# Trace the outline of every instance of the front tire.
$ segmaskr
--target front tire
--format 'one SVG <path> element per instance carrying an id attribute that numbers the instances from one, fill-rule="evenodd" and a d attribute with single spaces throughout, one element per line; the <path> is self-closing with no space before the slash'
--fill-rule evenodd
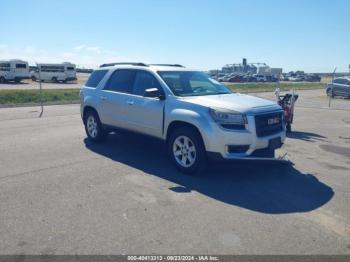
<path id="1" fill-rule="evenodd" d="M 53 82 L 58 83 L 58 79 L 55 77 L 53 77 L 52 80 Z"/>
<path id="2" fill-rule="evenodd" d="M 104 140 L 107 134 L 108 133 L 104 130 L 97 113 L 93 110 L 89 110 L 86 114 L 84 118 L 84 120 L 85 130 L 88 137 L 92 142 L 100 142 Z"/>
<path id="3" fill-rule="evenodd" d="M 6 80 L 4 77 L 0 77 L 0 83 L 5 83 L 6 81 Z"/>
<path id="4" fill-rule="evenodd" d="M 171 133 L 168 142 L 168 153 L 173 163 L 177 169 L 184 173 L 189 174 L 193 174 L 198 173 L 205 170 L 206 164 L 206 153 L 204 145 L 201 136 L 195 128 L 183 127 L 175 130 Z"/>

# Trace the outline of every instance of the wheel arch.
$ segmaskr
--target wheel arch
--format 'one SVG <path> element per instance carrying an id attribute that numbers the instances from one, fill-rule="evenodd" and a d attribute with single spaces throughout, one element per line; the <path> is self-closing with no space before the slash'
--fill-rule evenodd
<path id="1" fill-rule="evenodd" d="M 96 109 L 93 107 L 89 105 L 86 105 L 83 110 L 83 112 L 82 117 L 85 122 L 85 119 L 88 112 L 92 111 L 95 112 L 99 117 L 99 115 Z"/>
<path id="2" fill-rule="evenodd" d="M 192 123 L 180 120 L 174 120 L 169 124 L 167 129 L 166 132 L 166 142 L 168 142 L 171 134 L 174 130 L 185 127 L 194 130 L 199 136 L 202 141 L 204 146 L 205 146 L 204 140 L 199 128 L 195 125 Z"/>

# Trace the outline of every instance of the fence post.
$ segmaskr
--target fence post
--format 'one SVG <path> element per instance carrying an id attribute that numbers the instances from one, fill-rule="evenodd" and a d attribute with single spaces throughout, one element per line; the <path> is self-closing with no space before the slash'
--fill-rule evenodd
<path id="1" fill-rule="evenodd" d="M 337 68 L 335 68 L 332 75 L 332 80 L 331 91 L 331 95 L 329 97 L 329 104 L 328 106 L 330 109 L 332 97 L 333 91 L 333 84 L 335 76 L 335 73 Z"/>
<path id="2" fill-rule="evenodd" d="M 44 110 L 43 101 L 42 92 L 42 88 L 41 73 L 41 69 L 38 65 L 38 63 L 36 63 L 38 69 L 39 81 L 39 87 L 40 99 L 41 111 L 39 117 L 40 118 L 42 117 Z"/>

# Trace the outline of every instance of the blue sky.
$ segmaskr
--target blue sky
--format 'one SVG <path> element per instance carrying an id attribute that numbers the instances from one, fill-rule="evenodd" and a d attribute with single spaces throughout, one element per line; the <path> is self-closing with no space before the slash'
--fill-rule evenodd
<path id="1" fill-rule="evenodd" d="M 141 61 L 149 63 L 180 63 L 190 67 L 202 69 L 219 68 L 225 64 L 239 62 L 245 57 L 251 62 L 265 62 L 273 67 L 283 67 L 284 71 L 301 69 L 310 72 L 328 72 L 337 67 L 339 71 L 347 71 L 350 63 L 350 0 L 247 0 L 243 1 L 225 0 L 137 0 L 114 1 L 100 0 L 96 1 L 70 0 L 49 1 L 29 0 L 0 0 L 2 27 L 0 41 L 0 59 L 19 58 L 34 62 L 51 62 L 70 61 L 84 67 L 94 67 L 104 62 L 121 61 Z"/>

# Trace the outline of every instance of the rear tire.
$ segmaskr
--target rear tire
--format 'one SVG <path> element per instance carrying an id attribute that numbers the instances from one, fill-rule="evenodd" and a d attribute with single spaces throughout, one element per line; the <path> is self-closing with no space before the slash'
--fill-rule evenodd
<path id="1" fill-rule="evenodd" d="M 287 133 L 291 133 L 292 131 L 291 124 L 287 124 L 286 127 L 286 129 Z"/>
<path id="2" fill-rule="evenodd" d="M 0 77 L 0 83 L 5 83 L 6 81 L 6 80 L 4 77 Z"/>
<path id="3" fill-rule="evenodd" d="M 107 134 L 107 133 L 104 129 L 96 112 L 92 110 L 90 110 L 85 114 L 84 119 L 85 131 L 90 141 L 98 143 L 104 140 Z"/>
<path id="4" fill-rule="evenodd" d="M 33 77 L 32 75 L 31 80 L 35 82 L 36 81 L 37 81 L 36 77 L 34 75 Z"/>
<path id="5" fill-rule="evenodd" d="M 186 174 L 194 174 L 199 173 L 205 170 L 207 162 L 205 148 L 201 136 L 198 131 L 193 128 L 186 127 L 182 127 L 173 131 L 170 135 L 168 142 L 168 153 L 173 163 L 178 170 Z"/>
<path id="6" fill-rule="evenodd" d="M 52 80 L 53 82 L 58 83 L 58 81 L 56 77 L 53 77 Z"/>

